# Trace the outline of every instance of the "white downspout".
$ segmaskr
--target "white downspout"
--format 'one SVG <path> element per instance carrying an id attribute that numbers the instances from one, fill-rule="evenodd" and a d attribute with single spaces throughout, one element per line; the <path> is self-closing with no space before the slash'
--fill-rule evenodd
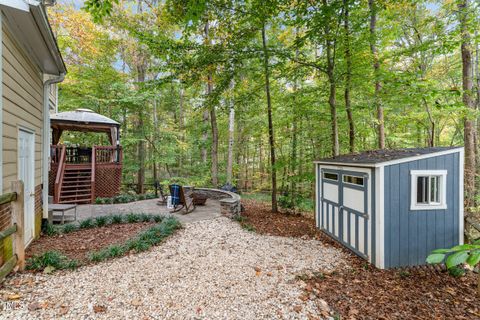
<path id="1" fill-rule="evenodd" d="M 50 147 L 50 114 L 49 97 L 49 93 L 50 85 L 56 83 L 62 82 L 65 77 L 65 73 L 61 73 L 60 75 L 54 78 L 45 81 L 43 85 L 43 130 L 42 157 L 43 155 L 42 164 L 42 183 L 43 187 L 42 191 L 43 207 L 43 218 L 48 218 L 48 198 L 49 176 L 49 169 Z M 58 104 L 58 99 L 55 103 Z"/>

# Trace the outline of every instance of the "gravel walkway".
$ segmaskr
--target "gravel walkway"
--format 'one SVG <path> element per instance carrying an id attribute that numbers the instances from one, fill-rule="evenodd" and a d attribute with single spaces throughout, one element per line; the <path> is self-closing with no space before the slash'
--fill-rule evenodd
<path id="1" fill-rule="evenodd" d="M 236 222 L 222 217 L 216 219 L 191 223 L 164 243 L 150 251 L 82 268 L 77 271 L 35 276 L 24 274 L 10 278 L 6 287 L 0 290 L 1 298 L 16 298 L 17 310 L 5 310 L 0 313 L 0 319 L 49 319 L 53 318 L 76 319 L 282 319 L 307 319 L 314 315 L 318 317 L 325 308 L 321 300 L 311 300 L 303 295 L 305 283 L 296 277 L 312 271 L 327 271 L 345 265 L 347 257 L 337 249 L 324 246 L 318 241 L 260 235 L 243 230 Z"/>

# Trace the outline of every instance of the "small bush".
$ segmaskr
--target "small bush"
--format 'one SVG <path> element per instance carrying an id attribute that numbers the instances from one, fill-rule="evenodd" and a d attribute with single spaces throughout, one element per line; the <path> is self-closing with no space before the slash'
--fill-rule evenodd
<path id="1" fill-rule="evenodd" d="M 149 222 L 153 219 L 152 216 L 144 213 L 140 213 L 142 214 L 139 214 L 139 218 L 141 222 Z"/>
<path id="2" fill-rule="evenodd" d="M 78 230 L 78 225 L 74 223 L 68 223 L 63 226 L 63 233 L 70 233 Z"/>
<path id="3" fill-rule="evenodd" d="M 108 253 L 107 256 L 110 258 L 118 257 L 123 255 L 125 254 L 125 250 L 123 246 L 115 245 L 111 245 L 106 249 Z"/>
<path id="4" fill-rule="evenodd" d="M 118 215 L 113 215 L 111 216 L 111 220 L 112 224 L 119 224 L 123 222 L 123 217 L 124 216 L 116 214 Z"/>
<path id="5" fill-rule="evenodd" d="M 243 225 L 242 223 L 242 228 L 250 232 L 255 232 L 256 230 L 252 225 L 245 223 Z"/>
<path id="6" fill-rule="evenodd" d="M 157 223 L 163 222 L 162 221 L 164 217 L 160 215 L 153 215 L 153 220 Z"/>
<path id="7" fill-rule="evenodd" d="M 80 221 L 79 227 L 81 228 L 79 229 L 84 229 L 93 228 L 95 225 L 94 220 L 91 218 L 87 218 L 87 219 Z"/>
<path id="8" fill-rule="evenodd" d="M 35 256 L 28 259 L 26 263 L 26 270 L 35 270 L 40 271 L 44 270 L 48 266 L 52 267 L 55 269 L 76 269 L 79 265 L 78 261 L 69 259 L 67 257 L 56 251 L 47 251 L 41 255 Z"/>
<path id="9" fill-rule="evenodd" d="M 104 216 L 100 216 L 95 218 L 95 223 L 97 227 L 102 227 L 106 225 L 107 225 L 108 221 L 108 217 Z"/>
<path id="10" fill-rule="evenodd" d="M 106 251 L 102 250 L 99 251 L 93 252 L 92 251 L 89 255 L 89 260 L 93 261 L 94 262 L 100 262 L 106 260 L 108 257 Z"/>
<path id="11" fill-rule="evenodd" d="M 148 250 L 150 247 L 159 243 L 165 238 L 174 233 L 176 229 L 180 228 L 181 226 L 180 222 L 175 217 L 170 217 L 162 219 L 161 223 L 155 225 L 140 233 L 135 237 L 129 240 L 122 245 L 113 245 L 99 251 L 89 253 L 89 259 L 94 262 L 98 262 L 125 255 L 127 252 L 131 251 L 140 252 Z M 142 215 L 129 214 L 126 218 L 130 217 L 131 220 L 138 219 Z M 146 216 L 150 218 L 152 216 L 146 215 Z"/>
<path id="12" fill-rule="evenodd" d="M 49 223 L 45 225 L 44 232 L 47 236 L 53 236 L 59 234 L 59 230 L 58 227 L 57 227 L 52 224 Z"/>
<path id="13" fill-rule="evenodd" d="M 126 221 L 129 223 L 135 223 L 140 221 L 140 216 L 136 214 L 132 213 L 130 213 L 126 215 Z"/>

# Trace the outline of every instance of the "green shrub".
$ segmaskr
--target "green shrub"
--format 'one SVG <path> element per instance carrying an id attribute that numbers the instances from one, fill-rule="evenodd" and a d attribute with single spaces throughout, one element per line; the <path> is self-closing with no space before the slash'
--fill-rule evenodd
<path id="1" fill-rule="evenodd" d="M 140 216 L 138 214 L 130 213 L 126 215 L 126 221 L 129 223 L 135 223 L 140 221 Z"/>
<path id="2" fill-rule="evenodd" d="M 55 251 L 47 251 L 40 255 L 34 256 L 28 259 L 26 263 L 26 270 L 35 270 L 39 271 L 43 270 L 48 267 L 52 267 L 55 269 L 76 269 L 79 265 L 78 261 L 70 259 L 63 255 L 59 252 Z"/>
<path id="3" fill-rule="evenodd" d="M 101 250 L 89 253 L 89 259 L 94 262 L 104 261 L 104 260 L 121 256 L 130 251 L 140 252 L 148 250 L 151 247 L 161 242 L 165 238 L 174 233 L 176 229 L 180 228 L 181 226 L 180 222 L 174 217 L 163 218 L 161 223 L 155 225 L 140 233 L 133 238 L 127 241 L 122 245 L 113 245 Z M 134 217 L 138 219 L 139 215 L 130 214 L 126 217 L 130 216 L 132 220 Z M 152 217 L 147 215 L 145 216 Z"/>
<path id="4" fill-rule="evenodd" d="M 164 217 L 160 215 L 153 215 L 153 220 L 157 223 L 163 222 L 162 221 Z"/>
<path id="5" fill-rule="evenodd" d="M 113 258 L 121 256 L 125 254 L 125 249 L 123 246 L 115 245 L 111 245 L 106 249 L 108 253 L 107 254 L 108 258 Z"/>
<path id="6" fill-rule="evenodd" d="M 138 252 L 142 252 L 148 250 L 150 247 L 150 245 L 146 242 L 139 239 L 130 239 L 126 244 L 126 249 L 129 251 L 133 250 L 134 251 L 138 253 Z"/>
<path id="7" fill-rule="evenodd" d="M 56 235 L 60 233 L 58 227 L 57 227 L 50 223 L 45 224 L 44 233 L 45 234 L 48 236 L 52 236 Z"/>
<path id="8" fill-rule="evenodd" d="M 84 229 L 93 228 L 95 225 L 94 220 L 91 218 L 87 218 L 87 219 L 80 221 L 79 227 L 81 228 L 79 229 Z"/>
<path id="9" fill-rule="evenodd" d="M 101 250 L 99 251 L 91 252 L 89 255 L 89 260 L 93 261 L 94 262 L 100 262 L 106 260 L 108 256 L 105 250 Z"/>
<path id="10" fill-rule="evenodd" d="M 104 216 L 100 216 L 95 218 L 95 223 L 97 227 L 102 227 L 106 225 L 107 225 L 108 221 L 108 217 Z"/>
<path id="11" fill-rule="evenodd" d="M 113 215 L 111 216 L 111 220 L 112 224 L 119 224 L 123 222 L 124 220 L 123 221 L 123 217 L 124 216 L 116 214 L 118 215 Z"/>
<path id="12" fill-rule="evenodd" d="M 78 225 L 74 223 L 68 223 L 63 226 L 63 233 L 70 233 L 78 230 Z"/>
<path id="13" fill-rule="evenodd" d="M 149 222 L 154 219 L 153 218 L 151 215 L 145 213 L 141 213 L 140 215 L 139 213 L 139 218 L 141 222 Z"/>

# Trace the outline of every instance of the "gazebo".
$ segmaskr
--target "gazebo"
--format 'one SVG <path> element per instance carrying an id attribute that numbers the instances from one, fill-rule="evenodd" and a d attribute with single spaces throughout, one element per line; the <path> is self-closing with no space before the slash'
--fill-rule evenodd
<path id="1" fill-rule="evenodd" d="M 93 203 L 97 197 L 110 197 L 119 193 L 121 185 L 122 169 L 122 149 L 120 145 L 119 130 L 120 123 L 87 109 L 77 109 L 77 110 L 58 113 L 51 115 L 52 140 L 49 179 L 49 193 L 53 198 L 54 203 Z M 106 133 L 110 142 L 111 146 L 92 146 L 84 147 L 60 144 L 60 140 L 64 131 L 91 132 Z"/>

